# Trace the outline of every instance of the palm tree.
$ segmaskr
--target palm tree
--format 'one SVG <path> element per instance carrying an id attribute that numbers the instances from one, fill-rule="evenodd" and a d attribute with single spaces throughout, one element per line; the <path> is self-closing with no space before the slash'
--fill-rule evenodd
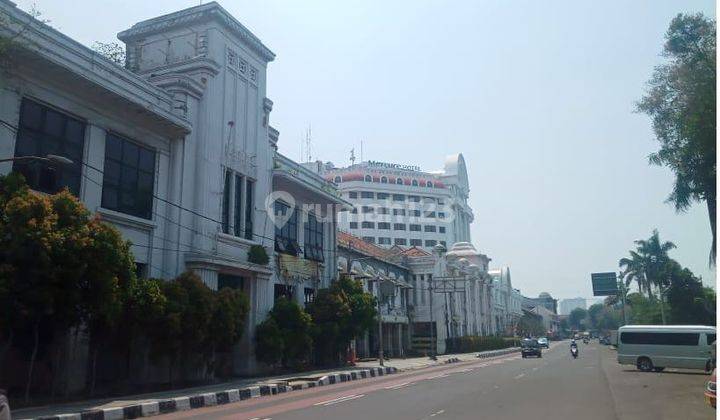
<path id="1" fill-rule="evenodd" d="M 636 244 L 636 251 L 630 251 L 630 258 L 622 258 L 619 262 L 622 276 L 625 280 L 626 286 L 629 286 L 633 281 L 637 283 L 640 293 L 646 292 L 649 298 L 653 298 L 652 290 L 653 286 L 668 286 L 669 277 L 665 275 L 668 264 L 671 260 L 668 255 L 668 252 L 676 247 L 674 243 L 670 242 L 661 242 L 658 231 L 655 229 L 649 239 L 645 240 L 637 240 L 633 242 Z"/>

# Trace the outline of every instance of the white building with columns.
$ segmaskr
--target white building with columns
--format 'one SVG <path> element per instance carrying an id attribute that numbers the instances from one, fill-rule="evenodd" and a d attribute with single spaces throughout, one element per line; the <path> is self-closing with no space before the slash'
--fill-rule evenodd
<path id="1" fill-rule="evenodd" d="M 279 235 L 290 235 L 298 248 L 278 250 L 278 232 L 269 213 L 265 200 L 274 191 L 288 191 L 299 204 L 345 204 L 332 184 L 276 152 L 279 133 L 270 126 L 269 119 L 273 104 L 266 96 L 266 69 L 276 55 L 215 1 L 137 23 L 117 36 L 126 45 L 127 62 L 124 68 L 28 15 L 8 0 L 0 0 L 0 35 L 13 37 L 15 47 L 0 80 L 0 158 L 55 154 L 72 159 L 71 165 L 52 167 L 42 162 L 0 163 L 0 175 L 15 170 L 23 173 L 34 190 L 51 193 L 67 187 L 92 210 L 117 227 L 131 242 L 139 276 L 169 279 L 191 268 L 213 289 L 225 286 L 243 289 L 252 303 L 249 318 L 232 367 L 236 375 L 257 371 L 253 350 L 254 327 L 265 318 L 279 292 L 303 301 L 335 277 L 335 208 L 320 207 L 310 220 L 305 215 Z M 269 266 L 248 262 L 248 250 L 255 245 L 263 246 L 271 257 Z"/>

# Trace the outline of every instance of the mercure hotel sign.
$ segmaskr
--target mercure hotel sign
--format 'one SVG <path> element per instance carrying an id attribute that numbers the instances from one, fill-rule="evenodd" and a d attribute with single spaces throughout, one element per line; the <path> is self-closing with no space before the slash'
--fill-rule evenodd
<path id="1" fill-rule="evenodd" d="M 372 167 L 378 167 L 390 169 L 394 169 L 410 171 L 421 171 L 420 167 L 415 165 L 410 165 L 391 163 L 375 161 L 368 161 L 368 165 Z"/>

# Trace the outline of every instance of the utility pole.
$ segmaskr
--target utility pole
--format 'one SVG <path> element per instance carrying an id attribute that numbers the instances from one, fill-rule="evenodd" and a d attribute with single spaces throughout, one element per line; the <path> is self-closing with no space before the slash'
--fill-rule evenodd
<path id="1" fill-rule="evenodd" d="M 430 330 L 431 352 L 430 357 L 432 360 L 436 360 L 436 345 L 435 332 L 434 315 L 433 296 L 434 292 L 433 283 L 433 279 L 432 275 L 429 275 L 429 294 L 430 316 Z"/>
<path id="2" fill-rule="evenodd" d="M 379 344 L 378 357 L 380 366 L 384 366 L 383 338 L 382 317 L 382 297 L 380 292 L 379 281 L 378 282 L 378 340 Z"/>

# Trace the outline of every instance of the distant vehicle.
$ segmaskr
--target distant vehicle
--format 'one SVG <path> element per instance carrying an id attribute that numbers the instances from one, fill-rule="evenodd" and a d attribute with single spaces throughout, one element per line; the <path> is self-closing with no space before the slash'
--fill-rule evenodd
<path id="1" fill-rule="evenodd" d="M 603 336 L 599 338 L 599 344 L 605 345 L 609 345 L 610 343 L 610 336 Z"/>
<path id="2" fill-rule="evenodd" d="M 714 368 L 710 378 L 706 384 L 704 393 L 704 397 L 706 404 L 710 405 L 711 407 L 716 408 L 716 372 Z"/>
<path id="3" fill-rule="evenodd" d="M 540 345 L 536 339 L 524 339 L 521 343 L 521 354 L 523 359 L 529 356 L 535 356 L 541 359 L 542 355 L 542 351 Z"/>
<path id="4" fill-rule="evenodd" d="M 570 349 L 572 357 L 576 359 L 578 356 L 578 350 L 577 346 L 571 346 L 571 349 Z"/>
<path id="5" fill-rule="evenodd" d="M 7 397 L 5 390 L 0 389 L 0 420 L 11 420 L 11 416 L 9 403 Z"/>
<path id="6" fill-rule="evenodd" d="M 619 364 L 632 364 L 642 371 L 661 371 L 667 367 L 691 369 L 702 369 L 708 371 L 712 371 L 712 348 L 711 344 L 716 338 L 716 328 L 711 326 L 688 326 L 638 325 L 636 326 L 624 326 L 619 329 L 618 360 Z"/>
<path id="7" fill-rule="evenodd" d="M 609 341 L 609 345 L 618 346 L 618 331 L 616 330 L 612 330 L 614 331 L 610 331 Z"/>
<path id="8" fill-rule="evenodd" d="M 541 337 L 537 339 L 539 345 L 543 348 L 549 348 L 549 343 L 547 338 L 545 337 Z"/>

